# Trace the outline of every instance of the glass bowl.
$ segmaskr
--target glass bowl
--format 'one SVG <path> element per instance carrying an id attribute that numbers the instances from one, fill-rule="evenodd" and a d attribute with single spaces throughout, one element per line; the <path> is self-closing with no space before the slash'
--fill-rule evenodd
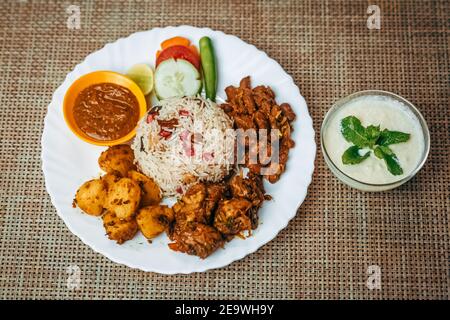
<path id="1" fill-rule="evenodd" d="M 356 92 L 335 102 L 325 116 L 322 124 L 320 137 L 321 141 L 321 147 L 324 157 L 326 163 L 335 176 L 342 182 L 354 188 L 364 191 L 369 191 L 373 192 L 390 190 L 403 184 L 415 176 L 418 171 L 422 168 L 428 156 L 430 148 L 430 136 L 428 127 L 424 118 L 415 106 L 410 102 L 402 97 L 390 92 L 379 90 L 366 90 L 364 91 Z M 324 135 L 330 121 L 338 110 L 343 106 L 352 100 L 364 96 L 374 96 L 372 95 L 389 97 L 402 103 L 407 106 L 412 113 L 416 116 L 420 124 L 423 133 L 424 141 L 424 148 L 420 160 L 415 168 L 406 176 L 396 181 L 385 184 L 373 184 L 357 180 L 351 177 L 338 168 L 328 155 L 324 141 Z"/>

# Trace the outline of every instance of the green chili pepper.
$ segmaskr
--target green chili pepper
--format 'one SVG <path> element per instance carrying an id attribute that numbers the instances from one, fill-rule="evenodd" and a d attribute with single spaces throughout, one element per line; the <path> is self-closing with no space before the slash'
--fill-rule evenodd
<path id="1" fill-rule="evenodd" d="M 202 37 L 199 42 L 201 62 L 203 71 L 204 83 L 206 95 L 206 99 L 207 98 L 215 102 L 217 87 L 217 79 L 216 66 L 214 54 L 214 49 L 210 37 Z"/>

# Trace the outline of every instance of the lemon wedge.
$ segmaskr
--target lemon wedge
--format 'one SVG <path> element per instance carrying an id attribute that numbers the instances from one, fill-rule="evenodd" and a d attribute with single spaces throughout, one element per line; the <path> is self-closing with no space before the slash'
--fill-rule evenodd
<path id="1" fill-rule="evenodd" d="M 152 68 L 146 64 L 140 63 L 142 64 L 137 64 L 133 66 L 127 71 L 126 76 L 135 82 L 139 86 L 142 91 L 144 95 L 148 95 L 153 89 L 154 83 L 154 77 Z"/>

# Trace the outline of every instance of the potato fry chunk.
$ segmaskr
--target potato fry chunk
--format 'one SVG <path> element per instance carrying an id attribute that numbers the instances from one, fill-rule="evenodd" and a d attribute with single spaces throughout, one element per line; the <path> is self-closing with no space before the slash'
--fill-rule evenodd
<path id="1" fill-rule="evenodd" d="M 101 177 L 101 179 L 104 183 L 107 191 L 111 190 L 112 186 L 121 179 L 120 177 L 111 173 L 107 173 L 107 174 Z"/>
<path id="2" fill-rule="evenodd" d="M 142 208 L 137 215 L 136 219 L 139 228 L 143 234 L 146 238 L 151 239 L 155 237 L 169 228 L 170 224 L 174 218 L 173 210 L 165 205 L 153 205 Z"/>
<path id="3" fill-rule="evenodd" d="M 129 145 L 117 145 L 115 146 L 109 147 L 106 151 L 102 152 L 98 160 L 99 165 L 101 169 L 108 173 L 111 173 L 123 177 L 127 176 L 128 171 L 135 169 L 134 160 L 134 155 L 133 151 Z"/>
<path id="4" fill-rule="evenodd" d="M 160 203 L 161 199 L 161 192 L 159 186 L 150 178 L 141 173 L 134 170 L 128 171 L 128 177 L 138 183 L 142 191 L 141 196 L 141 206 L 143 207 L 151 205 L 156 205 Z"/>
<path id="5" fill-rule="evenodd" d="M 102 214 L 105 201 L 107 194 L 105 185 L 101 179 L 94 179 L 86 182 L 80 187 L 76 193 L 74 203 L 82 210 L 86 213 L 91 215 L 98 216 Z"/>
<path id="6" fill-rule="evenodd" d="M 128 178 L 123 178 L 113 184 L 108 193 L 105 204 L 105 208 L 114 213 L 115 213 L 118 218 L 123 219 L 127 219 L 133 216 L 138 209 L 141 197 L 141 191 L 138 184 L 134 181 Z"/>
<path id="7" fill-rule="evenodd" d="M 103 216 L 103 223 L 104 227 L 109 239 L 114 240 L 119 244 L 121 244 L 126 241 L 132 239 L 138 231 L 138 227 L 135 219 L 133 218 L 126 220 L 119 219 L 113 212 L 107 211 Z"/>

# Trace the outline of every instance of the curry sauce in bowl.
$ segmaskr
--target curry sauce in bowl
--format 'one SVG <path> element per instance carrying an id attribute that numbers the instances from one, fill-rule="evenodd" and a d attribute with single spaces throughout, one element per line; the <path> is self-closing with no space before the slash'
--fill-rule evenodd
<path id="1" fill-rule="evenodd" d="M 76 80 L 68 90 L 65 96 L 64 103 L 64 117 L 69 127 L 78 137 L 87 142 L 98 145 L 116 145 L 130 140 L 134 137 L 136 125 L 141 117 L 145 114 L 147 107 L 145 98 L 141 90 L 133 81 L 122 75 L 114 72 L 106 71 L 97 71 L 83 76 Z"/>

